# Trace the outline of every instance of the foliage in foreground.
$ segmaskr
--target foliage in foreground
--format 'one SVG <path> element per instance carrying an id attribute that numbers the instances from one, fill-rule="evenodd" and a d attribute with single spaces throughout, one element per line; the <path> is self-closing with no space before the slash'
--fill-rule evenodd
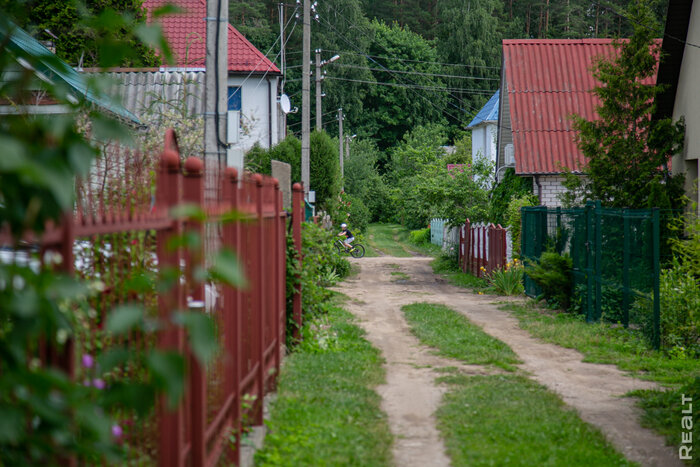
<path id="1" fill-rule="evenodd" d="M 363 338 L 364 332 L 352 323 L 352 316 L 337 305 L 326 306 L 326 313 L 318 316 L 308 322 L 303 331 L 304 341 L 286 360 L 279 379 L 278 396 L 272 407 L 270 417 L 266 423 L 269 429 L 263 449 L 256 453 L 255 460 L 258 466 L 297 465 L 352 465 L 385 466 L 391 464 L 391 436 L 386 419 L 379 406 L 380 398 L 372 388 L 384 380 L 381 355 Z"/>
<path id="2" fill-rule="evenodd" d="M 424 344 L 438 349 L 440 355 L 458 359 L 469 364 L 490 364 L 510 371 L 514 369 L 513 365 L 520 362 L 514 352 L 504 343 L 486 334 L 477 326 L 471 323 L 466 317 L 443 305 L 424 303 L 415 303 L 401 307 L 404 313 L 412 332 Z"/>
<path id="3" fill-rule="evenodd" d="M 600 432 L 585 423 L 555 395 L 536 383 L 522 376 L 508 375 L 474 376 L 450 375 L 440 379 L 451 386 L 437 414 L 439 428 L 446 440 L 446 447 L 454 466 L 492 465 L 524 465 L 615 466 L 631 464 L 608 443 Z"/>

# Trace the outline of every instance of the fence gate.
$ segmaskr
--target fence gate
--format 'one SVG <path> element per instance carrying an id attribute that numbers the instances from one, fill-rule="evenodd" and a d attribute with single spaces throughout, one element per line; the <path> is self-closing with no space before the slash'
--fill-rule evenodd
<path id="1" fill-rule="evenodd" d="M 674 212 L 657 208 L 641 210 L 602 208 L 600 201 L 586 203 L 586 207 L 573 209 L 549 208 L 543 206 L 522 208 L 522 231 L 521 242 L 523 259 L 530 264 L 537 262 L 544 251 L 552 251 L 572 258 L 571 282 L 573 310 L 585 314 L 587 321 L 591 322 L 603 319 L 642 329 L 657 349 L 659 345 L 659 328 L 660 312 L 659 285 L 661 257 L 670 253 L 668 245 L 662 238 L 667 220 L 673 216 Z M 541 291 L 525 272 L 525 292 L 533 297 L 540 295 Z"/>

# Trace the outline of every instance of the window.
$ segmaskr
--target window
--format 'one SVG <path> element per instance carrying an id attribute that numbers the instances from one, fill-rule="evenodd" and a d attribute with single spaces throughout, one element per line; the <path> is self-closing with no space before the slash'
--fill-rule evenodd
<path id="1" fill-rule="evenodd" d="M 238 143 L 240 131 L 241 97 L 241 90 L 240 86 L 229 86 L 228 91 L 227 107 L 228 113 L 227 117 L 228 127 L 227 131 L 228 137 L 228 143 L 233 144 Z"/>
<path id="2" fill-rule="evenodd" d="M 241 101 L 242 103 L 241 94 L 241 90 L 240 86 L 228 86 L 228 98 L 227 111 L 241 111 Z"/>

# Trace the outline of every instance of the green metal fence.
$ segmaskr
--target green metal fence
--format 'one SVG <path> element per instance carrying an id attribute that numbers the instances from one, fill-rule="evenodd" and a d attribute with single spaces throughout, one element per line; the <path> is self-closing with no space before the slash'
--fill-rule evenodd
<path id="1" fill-rule="evenodd" d="M 523 260 L 536 262 L 544 251 L 554 251 L 560 254 L 568 254 L 572 259 L 572 310 L 585 314 L 588 322 L 597 321 L 601 319 L 640 329 L 649 337 L 655 348 L 659 347 L 659 324 L 660 316 L 659 281 L 662 256 L 669 254 L 666 225 L 674 213 L 656 208 L 643 210 L 603 208 L 599 202 L 590 202 L 583 208 L 566 209 L 541 207 L 522 207 L 522 230 L 521 243 Z M 534 297 L 541 293 L 537 286 L 526 274 L 525 289 L 527 294 Z"/>

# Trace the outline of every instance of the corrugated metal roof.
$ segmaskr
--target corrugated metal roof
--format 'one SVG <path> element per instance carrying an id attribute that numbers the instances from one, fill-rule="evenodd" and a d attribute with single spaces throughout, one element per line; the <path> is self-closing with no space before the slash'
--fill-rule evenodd
<path id="1" fill-rule="evenodd" d="M 481 123 L 493 121 L 494 122 L 498 121 L 498 117 L 499 101 L 500 90 L 494 94 L 482 108 L 475 117 L 469 124 L 466 128 L 471 128 Z"/>
<path id="2" fill-rule="evenodd" d="M 148 21 L 152 22 L 151 11 L 168 4 L 172 4 L 182 8 L 183 13 L 161 16 L 157 20 L 162 26 L 164 34 L 176 58 L 177 65 L 183 67 L 204 66 L 206 53 L 206 0 L 147 0 L 142 4 L 148 11 Z M 228 23 L 228 72 L 247 72 L 280 74 L 279 69 L 256 48 L 238 31 Z"/>
<path id="3" fill-rule="evenodd" d="M 598 83 L 591 72 L 596 58 L 609 57 L 616 53 L 612 39 L 595 39 L 565 40 L 519 39 L 503 41 L 504 71 L 510 106 L 510 117 L 516 163 L 516 174 L 561 173 L 563 166 L 575 171 L 586 161 L 576 144 L 571 115 L 576 114 L 590 120 L 597 117 L 595 109 L 601 102 L 591 91 Z M 656 79 L 654 75 L 646 84 L 653 84 Z"/>
<path id="4" fill-rule="evenodd" d="M 148 71 L 130 70 L 128 71 L 112 71 L 105 74 L 112 80 L 114 93 L 121 96 L 123 106 L 131 112 L 143 119 L 148 112 L 159 112 L 153 107 L 158 106 L 162 112 L 167 105 L 181 106 L 183 102 L 188 115 L 202 115 L 204 107 L 205 72 L 201 71 Z"/>
<path id="5" fill-rule="evenodd" d="M 88 81 L 79 73 L 57 57 L 41 43 L 19 27 L 9 21 L 1 21 L 0 26 L 0 37 L 6 49 L 19 58 L 26 54 L 36 58 L 36 72 L 51 80 L 60 80 L 70 87 L 75 98 L 80 100 L 84 99 L 93 104 L 118 116 L 135 123 L 140 123 L 139 119 L 133 114 L 123 107 L 110 96 L 90 87 Z M 6 43 L 4 37 L 10 37 Z"/>

